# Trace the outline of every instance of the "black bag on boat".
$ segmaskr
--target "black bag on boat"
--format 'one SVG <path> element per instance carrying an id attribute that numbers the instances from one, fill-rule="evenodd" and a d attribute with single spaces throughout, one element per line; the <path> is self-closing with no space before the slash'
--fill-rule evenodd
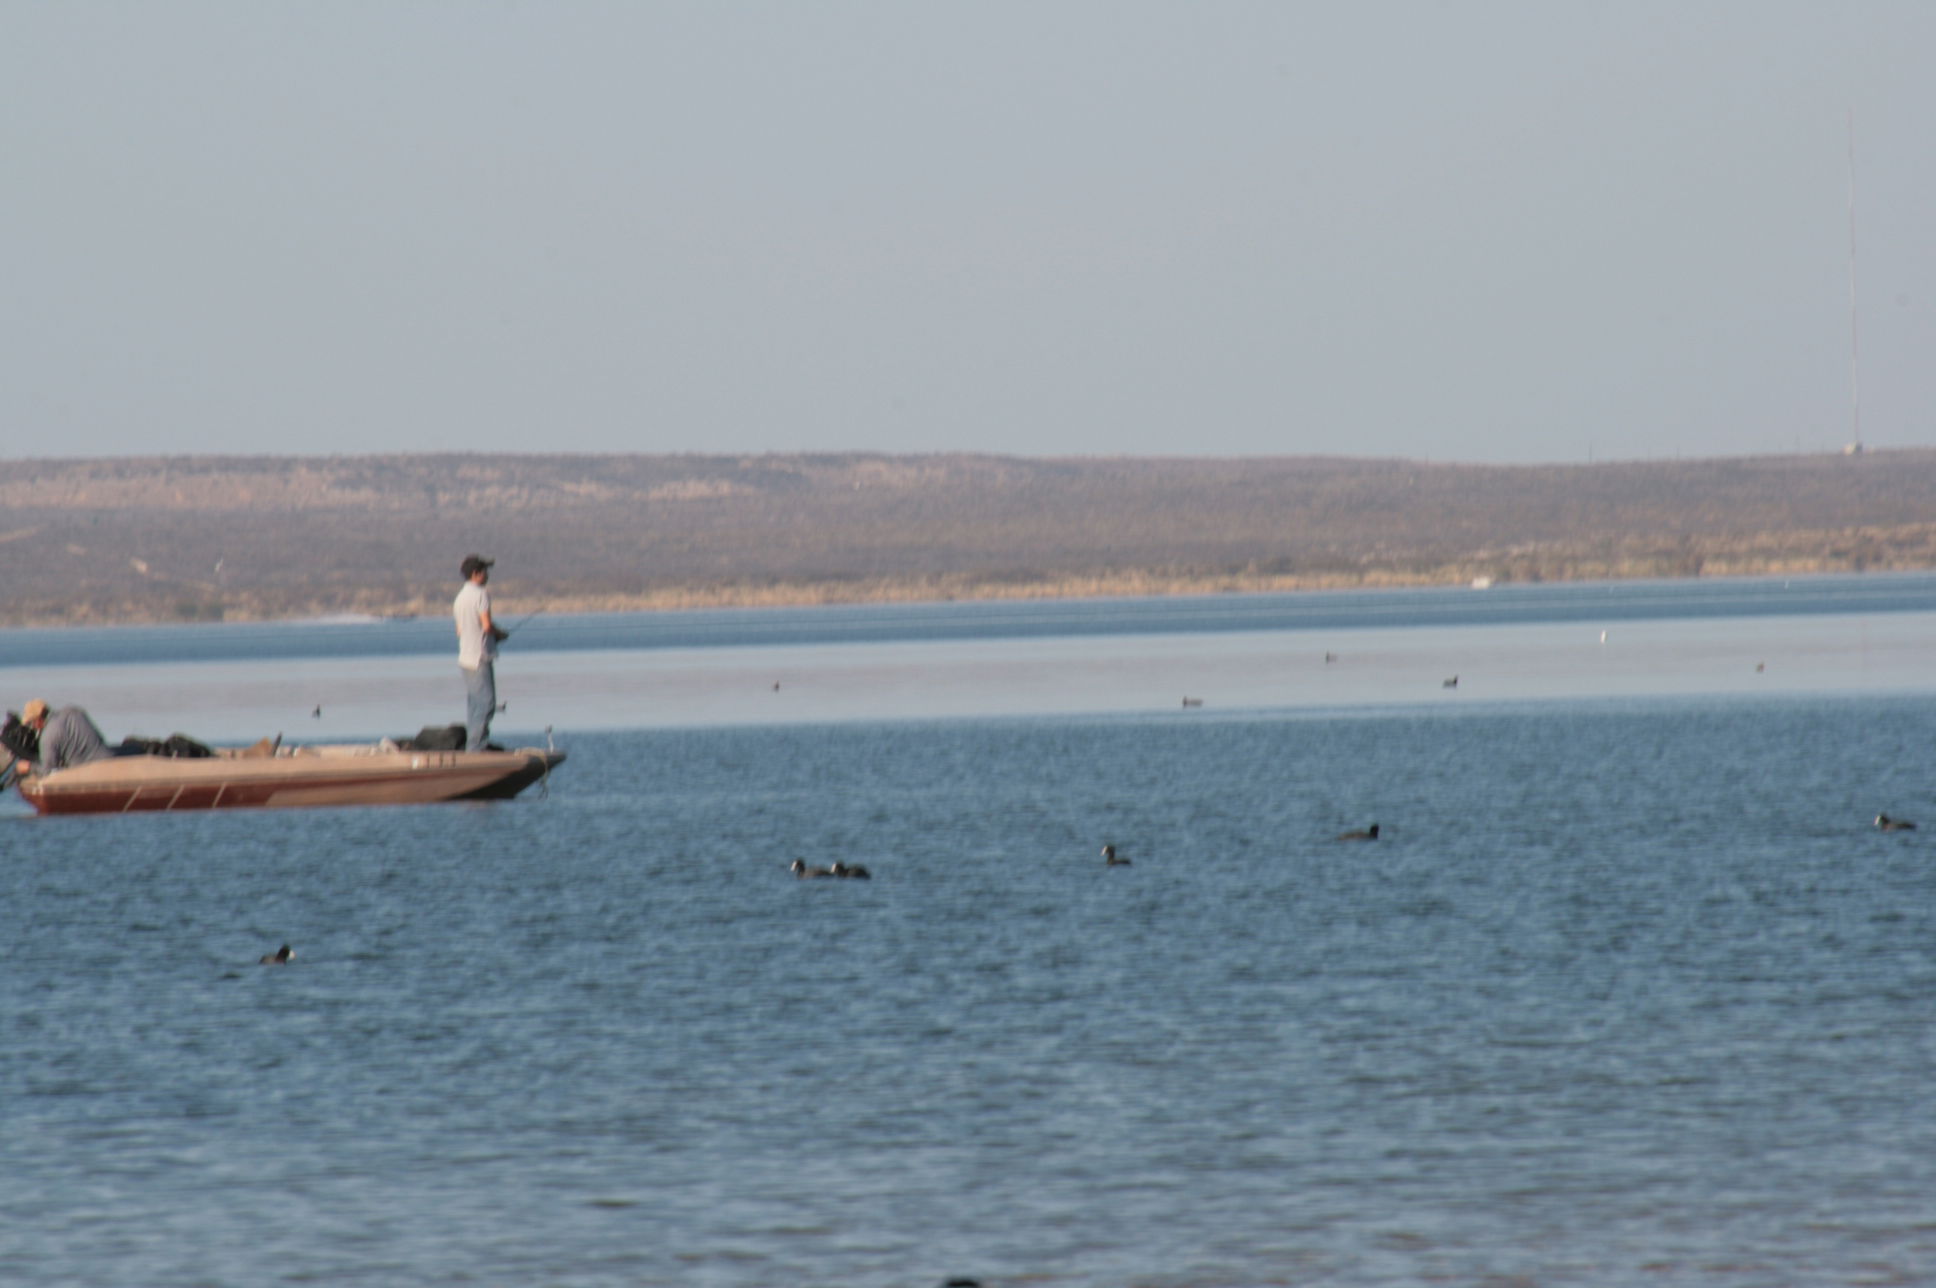
<path id="1" fill-rule="evenodd" d="M 416 737 L 400 740 L 399 746 L 407 750 L 465 750 L 468 734 L 466 725 L 452 724 L 447 726 L 424 726 Z"/>
<path id="2" fill-rule="evenodd" d="M 39 760 L 39 736 L 38 731 L 23 723 L 16 712 L 8 711 L 4 726 L 0 728 L 0 743 L 14 758 L 35 761 Z"/>
<path id="3" fill-rule="evenodd" d="M 124 738 L 116 751 L 116 755 L 151 755 L 172 758 L 205 758 L 215 755 L 210 747 L 181 733 L 175 733 L 165 740 L 131 736 Z"/>

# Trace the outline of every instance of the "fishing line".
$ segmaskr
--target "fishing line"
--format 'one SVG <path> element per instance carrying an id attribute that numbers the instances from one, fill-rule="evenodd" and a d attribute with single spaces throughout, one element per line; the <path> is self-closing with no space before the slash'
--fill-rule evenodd
<path id="1" fill-rule="evenodd" d="M 511 626 L 503 629 L 502 638 L 508 639 L 515 632 L 545 611 L 543 606 L 527 615 Z M 502 714 L 508 710 L 508 701 L 501 701 L 497 703 L 496 712 Z"/>

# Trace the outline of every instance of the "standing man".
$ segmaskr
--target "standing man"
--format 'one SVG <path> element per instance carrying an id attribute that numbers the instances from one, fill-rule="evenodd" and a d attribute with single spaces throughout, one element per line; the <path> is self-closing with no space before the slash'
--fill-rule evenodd
<path id="1" fill-rule="evenodd" d="M 453 611 L 459 643 L 459 663 L 467 689 L 467 750 L 484 750 L 487 744 L 490 722 L 496 710 L 494 666 L 498 642 L 508 635 L 493 623 L 490 599 L 486 587 L 494 561 L 473 553 L 465 557 L 460 568 L 466 582 L 454 600 Z"/>

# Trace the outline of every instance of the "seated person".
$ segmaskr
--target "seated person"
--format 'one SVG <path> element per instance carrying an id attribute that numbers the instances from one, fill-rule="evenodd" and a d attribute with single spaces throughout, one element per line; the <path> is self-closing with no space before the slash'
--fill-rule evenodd
<path id="1" fill-rule="evenodd" d="M 78 706 L 68 706 L 50 714 L 49 704 L 38 698 L 25 704 L 20 722 L 38 735 L 38 754 L 30 771 L 46 774 L 62 768 L 87 763 L 114 755 L 86 711 Z M 24 763 L 16 767 L 22 774 L 30 772 L 29 766 Z"/>

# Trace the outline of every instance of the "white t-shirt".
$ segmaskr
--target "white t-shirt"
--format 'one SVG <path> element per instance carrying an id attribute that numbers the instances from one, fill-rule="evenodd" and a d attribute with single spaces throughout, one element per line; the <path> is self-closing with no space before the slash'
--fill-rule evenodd
<path id="1" fill-rule="evenodd" d="M 467 581 L 454 600 L 453 611 L 459 642 L 459 666 L 466 669 L 472 669 L 496 657 L 496 641 L 483 630 L 482 616 L 491 612 L 490 598 L 486 587 Z"/>

